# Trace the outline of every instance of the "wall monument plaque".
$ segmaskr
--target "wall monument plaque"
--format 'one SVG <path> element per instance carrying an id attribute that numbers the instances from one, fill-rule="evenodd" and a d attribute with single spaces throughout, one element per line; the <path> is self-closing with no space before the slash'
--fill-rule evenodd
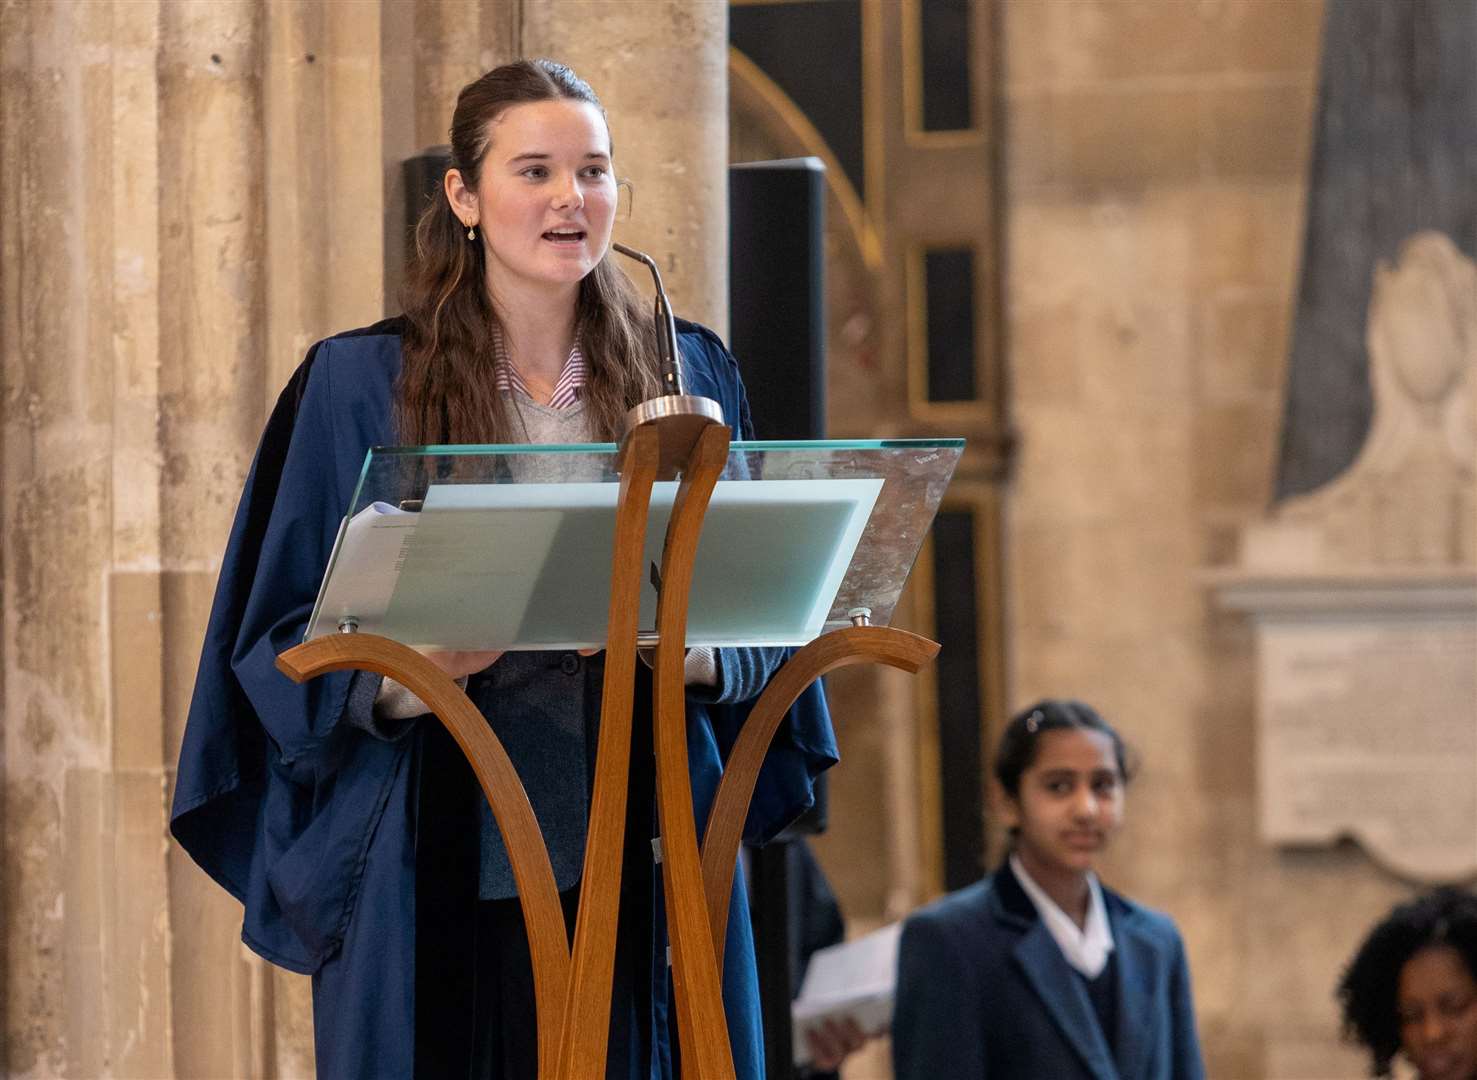
<path id="1" fill-rule="evenodd" d="M 1243 531 L 1240 565 L 1210 575 L 1221 606 L 1250 615 L 1256 635 L 1259 816 L 1263 838 L 1275 844 L 1310 845 L 1354 838 L 1375 861 L 1407 879 L 1430 884 L 1477 879 L 1477 480 L 1477 266 L 1441 233 L 1426 231 L 1408 238 L 1397 264 L 1376 266 L 1366 329 L 1375 410 L 1367 441 L 1350 468 L 1321 488 L 1289 500 Z"/>

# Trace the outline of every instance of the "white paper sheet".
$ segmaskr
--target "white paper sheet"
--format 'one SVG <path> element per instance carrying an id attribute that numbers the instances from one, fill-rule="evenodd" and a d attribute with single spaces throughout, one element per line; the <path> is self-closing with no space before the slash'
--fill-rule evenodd
<path id="1" fill-rule="evenodd" d="M 417 527 L 419 515 L 381 502 L 374 502 L 349 519 L 342 522 L 317 604 L 319 633 L 334 632 L 341 618 L 352 616 L 362 625 L 379 625 L 388 609 L 408 547 Z M 310 623 L 308 637 L 316 636 Z"/>
<path id="2" fill-rule="evenodd" d="M 867 1035 L 880 1034 L 890 1026 L 895 994 L 896 972 L 901 923 L 894 923 L 863 937 L 818 951 L 812 955 L 799 995 L 792 1005 L 793 1054 L 796 1065 L 808 1064 L 811 1056 L 806 1033 L 824 1021 L 850 1019 Z"/>

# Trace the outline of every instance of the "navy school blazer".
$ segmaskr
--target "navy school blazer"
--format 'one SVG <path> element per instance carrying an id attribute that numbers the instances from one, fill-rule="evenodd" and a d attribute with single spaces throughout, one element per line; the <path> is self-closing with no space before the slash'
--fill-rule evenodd
<path id="1" fill-rule="evenodd" d="M 384 742 L 342 721 L 352 673 L 338 671 L 297 686 L 274 669 L 277 654 L 300 641 L 327 559 L 369 446 L 391 443 L 390 402 L 400 365 L 401 320 L 394 319 L 318 342 L 291 379 L 269 420 L 245 486 L 223 559 L 181 749 L 170 831 L 202 868 L 244 905 L 242 940 L 268 961 L 314 977 L 318 1075 L 411 1075 L 415 1065 L 407 1029 L 415 1015 L 416 779 L 420 737 Z M 810 805 L 812 778 L 836 760 L 834 737 L 819 683 L 797 701 L 767 756 L 744 832 L 752 842 L 770 838 Z M 729 749 L 747 712 L 746 703 L 688 698 L 688 753 L 700 834 Z M 736 1059 L 762 1070 L 756 980 L 740 876 L 736 882 L 724 990 Z M 735 361 L 711 330 L 678 320 L 689 392 L 716 399 L 739 437 L 749 435 L 748 407 Z M 657 941 L 652 978 L 665 982 L 665 968 Z M 665 1001 L 665 988 L 653 985 L 655 1000 Z"/>
<path id="2" fill-rule="evenodd" d="M 991 875 L 913 913 L 905 922 L 900 948 L 892 1047 L 896 1080 L 1162 1080 L 1199 1080 L 1204 1076 L 1195 1025 L 1188 969 L 1182 941 L 1171 919 L 1104 888 L 1104 900 L 1113 936 L 1117 983 L 1116 1056 L 1103 1036 L 1082 978 L 1071 968 L 1007 863 Z"/>

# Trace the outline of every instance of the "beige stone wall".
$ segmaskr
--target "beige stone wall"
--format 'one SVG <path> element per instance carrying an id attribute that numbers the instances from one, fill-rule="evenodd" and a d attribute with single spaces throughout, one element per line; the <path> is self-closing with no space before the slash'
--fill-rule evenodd
<path id="1" fill-rule="evenodd" d="M 1106 875 L 1114 885 L 1172 913 L 1186 934 L 1210 1074 L 1228 1077 L 1316 1078 L 1359 1075 L 1358 1059 L 1339 1049 L 1332 990 L 1341 966 L 1367 926 L 1406 890 L 1352 850 L 1294 853 L 1270 850 L 1255 835 L 1252 638 L 1241 618 L 1217 613 L 1199 572 L 1230 559 L 1237 527 L 1262 515 L 1272 495 L 1283 373 L 1301 244 L 1321 8 L 1319 0 L 1238 0 L 1209 4 L 1150 0 L 1011 0 L 1002 6 L 1008 116 L 1008 301 L 1013 413 L 1021 438 L 1007 531 L 1011 697 L 1016 706 L 1040 695 L 1081 695 L 1113 718 L 1141 752 L 1143 773 L 1130 792 L 1129 822 Z"/>
<path id="2" fill-rule="evenodd" d="M 488 67 L 528 48 L 558 54 L 560 40 L 582 40 L 593 64 L 598 42 L 619 39 L 633 59 L 607 92 L 621 169 L 642 189 L 641 242 L 705 254 L 698 266 L 668 257 L 681 310 L 720 323 L 726 295 L 724 168 L 723 7 L 669 2 L 656 20 L 640 5 L 539 4 L 538 41 L 527 41 L 521 0 L 117 0 L 0 1 L 0 431 L 0 826 L 0 1069 L 13 1076 L 296 1076 L 312 1074 L 307 980 L 270 968 L 239 945 L 240 908 L 167 840 L 169 786 L 221 549 L 264 414 L 311 341 L 382 316 L 403 238 L 399 161 L 444 136 L 456 88 Z M 644 115 L 663 99 L 683 105 L 659 124 Z M 708 142 L 680 136 L 699 113 Z"/>

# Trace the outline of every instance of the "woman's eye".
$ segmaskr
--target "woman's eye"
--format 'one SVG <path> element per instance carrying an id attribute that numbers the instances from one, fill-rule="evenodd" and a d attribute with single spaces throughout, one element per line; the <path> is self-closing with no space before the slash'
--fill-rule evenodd
<path id="1" fill-rule="evenodd" d="M 606 174 L 606 169 L 602 166 L 590 166 L 586 168 L 585 173 L 586 177 L 590 179 L 602 179 Z"/>
<path id="2" fill-rule="evenodd" d="M 524 176 L 531 179 L 542 179 L 547 177 L 548 171 L 546 167 L 542 166 L 533 166 L 523 171 Z"/>
<path id="3" fill-rule="evenodd" d="M 1116 781 L 1111 779 L 1105 779 L 1094 782 L 1094 792 L 1099 795 L 1104 796 L 1111 796 L 1116 789 L 1117 785 Z"/>
<path id="4" fill-rule="evenodd" d="M 1063 780 L 1048 781 L 1047 786 L 1048 791 L 1057 795 L 1064 795 L 1069 793 L 1071 789 L 1071 782 Z"/>
<path id="5" fill-rule="evenodd" d="M 1438 1009 L 1444 1017 L 1449 1018 L 1458 1017 L 1475 1004 L 1477 1004 L 1477 998 L 1469 997 L 1454 998 L 1449 996 L 1438 1000 Z"/>

